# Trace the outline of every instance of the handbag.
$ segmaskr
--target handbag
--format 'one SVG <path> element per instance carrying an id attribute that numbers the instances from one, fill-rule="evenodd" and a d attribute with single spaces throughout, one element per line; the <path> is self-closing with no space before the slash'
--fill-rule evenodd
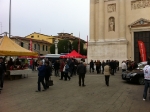
<path id="1" fill-rule="evenodd" d="M 53 79 L 52 81 L 50 77 L 50 80 L 48 82 L 48 86 L 53 86 Z"/>

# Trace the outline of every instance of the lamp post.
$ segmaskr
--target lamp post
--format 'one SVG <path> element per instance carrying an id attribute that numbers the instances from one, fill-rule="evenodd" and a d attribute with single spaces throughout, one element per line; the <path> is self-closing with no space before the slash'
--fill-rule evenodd
<path id="1" fill-rule="evenodd" d="M 10 0 L 9 13 L 9 39 L 11 35 L 11 0 Z"/>
<path id="2" fill-rule="evenodd" d="M 58 54 L 58 49 L 57 45 L 58 43 L 58 39 L 55 39 L 54 44 L 55 42 L 55 54 Z"/>

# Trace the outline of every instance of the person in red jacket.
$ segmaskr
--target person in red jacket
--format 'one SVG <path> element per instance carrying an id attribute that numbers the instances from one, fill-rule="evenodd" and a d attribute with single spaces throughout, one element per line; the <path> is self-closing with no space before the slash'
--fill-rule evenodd
<path id="1" fill-rule="evenodd" d="M 61 60 L 60 63 L 60 68 L 61 76 L 60 80 L 63 80 L 64 76 L 64 74 L 63 69 L 65 64 L 63 60 Z"/>

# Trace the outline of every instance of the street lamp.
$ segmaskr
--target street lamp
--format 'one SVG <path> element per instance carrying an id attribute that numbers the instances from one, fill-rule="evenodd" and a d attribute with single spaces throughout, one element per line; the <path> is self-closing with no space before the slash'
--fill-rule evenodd
<path id="1" fill-rule="evenodd" d="M 11 35 L 11 0 L 10 0 L 9 13 L 9 39 Z"/>

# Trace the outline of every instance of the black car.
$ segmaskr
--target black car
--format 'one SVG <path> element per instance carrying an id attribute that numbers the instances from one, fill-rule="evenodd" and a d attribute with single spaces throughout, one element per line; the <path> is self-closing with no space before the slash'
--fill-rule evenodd
<path id="1" fill-rule="evenodd" d="M 130 82 L 137 82 L 141 85 L 145 84 L 144 83 L 144 76 L 143 69 L 147 63 L 148 62 L 143 62 L 139 63 L 137 68 L 131 71 L 128 71 L 122 72 L 122 79 Z"/>

